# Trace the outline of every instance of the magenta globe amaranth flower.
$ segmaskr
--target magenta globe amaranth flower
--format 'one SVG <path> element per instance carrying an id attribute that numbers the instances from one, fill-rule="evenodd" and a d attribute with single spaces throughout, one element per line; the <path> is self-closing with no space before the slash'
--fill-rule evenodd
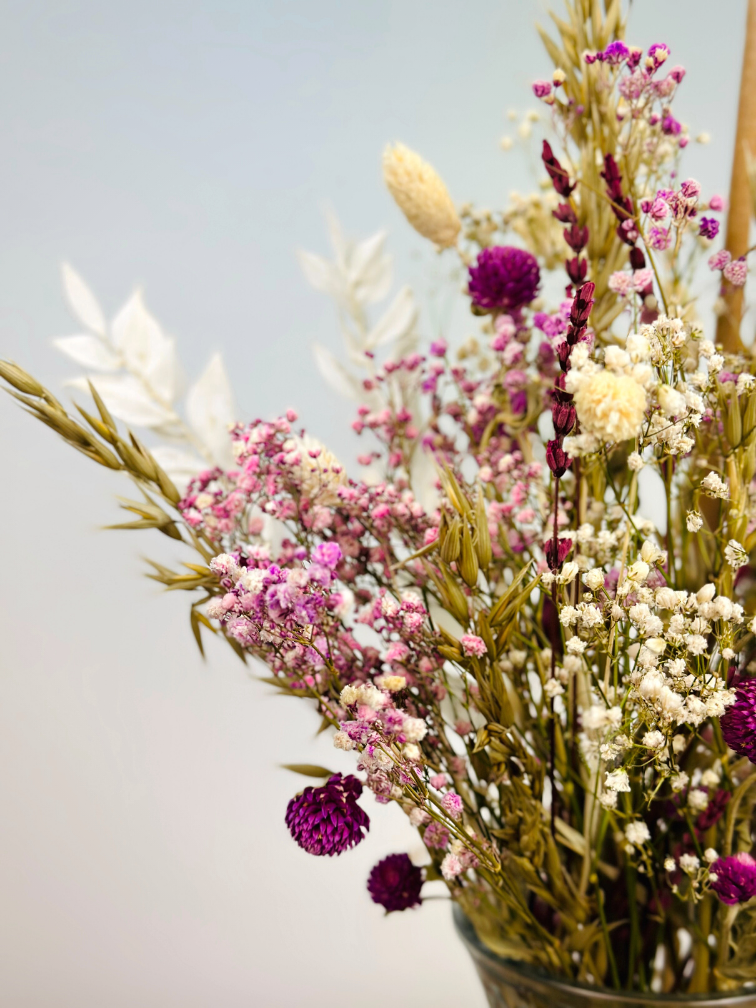
<path id="1" fill-rule="evenodd" d="M 529 252 L 513 246 L 492 246 L 481 251 L 474 266 L 470 266 L 468 289 L 475 305 L 486 310 L 500 309 L 513 311 L 531 302 L 535 298 L 540 280 L 540 272 L 536 258 Z"/>
<path id="2" fill-rule="evenodd" d="M 711 865 L 711 887 L 721 901 L 726 904 L 731 905 L 746 903 L 756 895 L 756 860 L 745 851 L 731 856 L 720 858 Z"/>
<path id="3" fill-rule="evenodd" d="M 307 786 L 303 792 L 291 800 L 287 808 L 285 821 L 296 843 L 309 853 L 318 856 L 339 854 L 361 842 L 369 828 L 369 817 L 356 801 L 362 791 L 362 784 L 355 776 L 335 774 L 322 787 Z"/>
<path id="4" fill-rule="evenodd" d="M 756 678 L 743 681 L 736 685 L 736 701 L 720 719 L 723 738 L 730 749 L 734 750 L 738 755 L 747 757 L 752 762 L 756 763 Z"/>
<path id="5" fill-rule="evenodd" d="M 387 912 L 401 911 L 422 903 L 420 892 L 423 882 L 422 870 L 413 864 L 406 853 L 389 855 L 374 866 L 369 877 L 367 887 L 373 901 L 385 908 Z"/>

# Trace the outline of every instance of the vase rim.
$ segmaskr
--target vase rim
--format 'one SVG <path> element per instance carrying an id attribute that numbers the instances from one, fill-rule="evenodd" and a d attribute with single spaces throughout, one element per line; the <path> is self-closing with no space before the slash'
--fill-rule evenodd
<path id="1" fill-rule="evenodd" d="M 520 975 L 524 978 L 546 983 L 554 990 L 573 991 L 578 990 L 590 995 L 591 999 L 598 1003 L 605 1002 L 615 1004 L 619 998 L 626 1003 L 637 1003 L 638 1007 L 662 1003 L 672 1005 L 695 1004 L 700 1008 L 705 1008 L 710 1004 L 720 1008 L 730 1005 L 743 1006 L 756 1004 L 756 983 L 730 991 L 694 993 L 663 993 L 619 990 L 603 986 L 568 980 L 521 961 L 500 956 L 484 944 L 478 936 L 472 923 L 459 904 L 454 901 L 452 910 L 455 927 L 463 941 L 473 953 Z"/>

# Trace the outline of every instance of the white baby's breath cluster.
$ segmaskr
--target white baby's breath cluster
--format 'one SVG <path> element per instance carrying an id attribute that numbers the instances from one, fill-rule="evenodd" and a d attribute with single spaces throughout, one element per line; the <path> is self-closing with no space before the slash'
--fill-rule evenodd
<path id="1" fill-rule="evenodd" d="M 720 718 L 735 699 L 735 692 L 727 686 L 722 656 L 732 655 L 731 646 L 736 628 L 744 622 L 743 606 L 716 592 L 714 584 L 706 584 L 696 593 L 675 590 L 659 582 L 656 572 L 666 563 L 666 554 L 648 539 L 639 550 L 638 559 L 626 569 L 614 572 L 616 587 L 612 593 L 606 588 L 611 573 L 594 566 L 582 578 L 590 593 L 577 605 L 561 605 L 558 620 L 573 637 L 567 640 L 567 651 L 579 657 L 563 667 L 581 679 L 592 666 L 598 680 L 605 671 L 592 656 L 606 651 L 611 633 L 622 658 L 601 690 L 587 689 L 591 701 L 582 711 L 581 749 L 585 759 L 606 767 L 600 798 L 603 807 L 616 809 L 618 794 L 630 787 L 626 772 L 620 767 L 612 768 L 612 762 L 634 746 L 645 750 L 655 770 L 649 782 L 650 794 L 664 778 L 680 776 L 674 759 L 676 734 L 683 725 L 695 728 L 709 718 Z M 585 555 L 599 552 L 599 537 L 588 524 L 580 528 L 577 539 Z M 706 792 L 692 793 L 689 803 L 692 810 L 709 802 Z M 604 534 L 604 553 L 609 546 Z"/>

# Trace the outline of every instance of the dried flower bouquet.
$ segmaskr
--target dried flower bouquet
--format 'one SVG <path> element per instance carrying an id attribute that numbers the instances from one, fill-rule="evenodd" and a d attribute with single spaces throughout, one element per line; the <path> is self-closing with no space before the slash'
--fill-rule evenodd
<path id="1" fill-rule="evenodd" d="M 183 573 L 156 565 L 156 580 L 193 593 L 192 629 L 222 635 L 239 655 L 264 661 L 273 687 L 312 704 L 338 749 L 354 752 L 355 775 L 330 774 L 292 799 L 285 818 L 295 842 L 314 855 L 334 855 L 362 842 L 370 825 L 362 793 L 400 805 L 425 842 L 430 862 L 421 869 L 400 852 L 376 864 L 367 883 L 372 898 L 391 912 L 418 905 L 424 880 L 443 879 L 491 949 L 569 978 L 630 990 L 698 992 L 736 988 L 756 980 L 756 861 L 752 856 L 756 771 L 756 603 L 752 557 L 756 542 L 756 382 L 752 357 L 714 345 L 695 318 L 704 256 L 724 294 L 745 285 L 748 260 L 713 247 L 724 202 L 678 172 L 688 135 L 671 108 L 685 73 L 662 43 L 643 50 L 626 45 L 620 4 L 576 0 L 556 23 L 560 41 L 542 36 L 556 69 L 532 88 L 550 112 L 554 141 L 543 141 L 542 162 L 552 190 L 498 213 L 456 208 L 440 178 L 419 156 L 398 143 L 384 153 L 385 182 L 412 226 L 467 270 L 466 296 L 489 346 L 474 341 L 453 354 L 438 336 L 423 352 L 412 346 L 413 302 L 405 290 L 371 331 L 354 269 L 381 271 L 382 241 L 353 248 L 337 240 L 338 266 L 305 257 L 307 275 L 339 298 L 360 380 L 319 350 L 319 364 L 337 384 L 362 395 L 353 429 L 371 442 L 360 461 L 380 470 L 374 479 L 352 479 L 333 455 L 297 427 L 297 414 L 230 427 L 233 463 L 201 469 L 180 492 L 154 453 L 132 434 L 120 433 L 112 413 L 129 420 L 135 404 L 97 376 L 90 385 L 96 408 L 75 418 L 29 374 L 6 362 L 0 372 L 25 407 L 93 461 L 129 473 L 144 497 L 124 504 L 137 518 L 125 527 L 156 528 L 196 551 Z M 644 469 L 656 474 L 667 505 L 655 524 L 638 516 L 639 478 Z M 565 271 L 566 294 L 547 311 L 539 293 L 543 273 Z M 89 292 L 69 276 L 80 315 L 93 319 Z M 131 305 L 131 325 L 156 339 L 142 307 Z M 376 350 L 400 332 L 397 352 L 378 364 Z M 175 415 L 150 425 L 180 439 Z M 92 347 L 62 347 L 90 365 Z M 144 380 L 136 354 L 129 380 Z"/>

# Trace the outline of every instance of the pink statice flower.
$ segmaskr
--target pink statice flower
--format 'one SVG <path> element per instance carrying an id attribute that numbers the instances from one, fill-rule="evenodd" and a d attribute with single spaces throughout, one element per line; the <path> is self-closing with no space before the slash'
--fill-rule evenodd
<path id="1" fill-rule="evenodd" d="M 609 278 L 608 285 L 609 289 L 620 296 L 625 297 L 632 288 L 632 276 L 628 272 L 622 271 L 615 271 Z"/>
<path id="2" fill-rule="evenodd" d="M 672 240 L 669 231 L 657 226 L 653 226 L 649 229 L 648 240 L 649 246 L 655 250 L 662 251 L 668 249 Z"/>
<path id="3" fill-rule="evenodd" d="M 723 269 L 723 276 L 735 287 L 741 287 L 746 283 L 748 269 L 745 259 L 739 259 L 730 261 Z"/>
<path id="4" fill-rule="evenodd" d="M 668 203 L 663 197 L 658 194 L 653 200 L 643 200 L 641 203 L 641 209 L 646 213 L 654 220 L 658 221 L 666 219 L 669 216 L 670 210 Z"/>
<path id="5" fill-rule="evenodd" d="M 450 835 L 447 829 L 439 822 L 433 821 L 427 827 L 424 832 L 423 839 L 427 847 L 443 850 L 448 846 Z"/>
<path id="6" fill-rule="evenodd" d="M 486 654 L 486 646 L 483 640 L 477 636 L 469 634 L 463 634 L 460 640 L 465 655 L 481 657 Z"/>
<path id="7" fill-rule="evenodd" d="M 653 285 L 654 275 L 652 268 L 644 268 L 633 271 L 632 286 L 637 293 L 641 293 L 645 291 Z"/>
<path id="8" fill-rule="evenodd" d="M 701 185 L 696 179 L 687 179 L 682 182 L 680 187 L 683 195 L 688 199 L 697 199 L 701 191 Z"/>
<path id="9" fill-rule="evenodd" d="M 459 795 L 454 792 L 449 792 L 443 796 L 441 802 L 442 806 L 452 819 L 456 820 L 460 820 L 462 816 L 463 808 L 462 800 Z"/>
<path id="10" fill-rule="evenodd" d="M 443 877 L 446 881 L 450 881 L 459 875 L 464 871 L 464 866 L 460 858 L 456 854 L 448 853 L 444 858 L 441 864 L 441 872 Z"/>
<path id="11" fill-rule="evenodd" d="M 731 255 L 729 251 L 725 250 L 720 250 L 708 258 L 708 265 L 711 271 L 723 270 L 731 262 Z"/>

